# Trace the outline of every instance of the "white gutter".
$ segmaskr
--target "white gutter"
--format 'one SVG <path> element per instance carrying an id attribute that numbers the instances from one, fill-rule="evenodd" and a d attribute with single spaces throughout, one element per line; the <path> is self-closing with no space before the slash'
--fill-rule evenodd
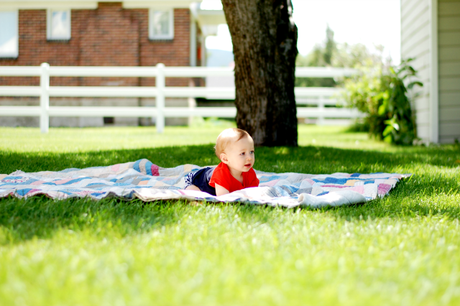
<path id="1" fill-rule="evenodd" d="M 438 5 L 437 0 L 430 0 L 430 70 L 430 138 L 430 142 L 435 143 L 439 143 L 439 84 L 438 61 Z"/>
<path id="2" fill-rule="evenodd" d="M 196 36 L 197 29 L 196 25 L 197 21 L 197 11 L 199 8 L 200 3 L 193 3 L 191 4 L 190 5 L 190 66 L 194 67 L 195 66 L 197 65 L 196 58 L 197 60 L 197 43 L 196 45 L 197 38 L 197 34 Z"/>

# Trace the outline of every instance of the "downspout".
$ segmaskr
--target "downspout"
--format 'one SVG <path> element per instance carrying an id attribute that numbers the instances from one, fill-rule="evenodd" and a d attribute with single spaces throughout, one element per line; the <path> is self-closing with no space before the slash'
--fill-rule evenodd
<path id="1" fill-rule="evenodd" d="M 439 143 L 439 84 L 438 61 L 438 0 L 430 0 L 430 89 L 430 143 Z"/>
<path id="2" fill-rule="evenodd" d="M 196 43 L 197 35 L 196 36 L 197 29 L 196 25 L 197 15 L 197 11 L 200 4 L 195 2 L 190 4 L 190 66 L 194 68 L 197 64 L 197 47 Z M 188 104 L 191 114 L 196 106 L 196 100 L 192 97 L 188 97 Z M 191 126 L 193 122 L 193 116 L 188 116 L 188 126 Z M 189 81 L 189 86 L 194 87 L 194 83 L 192 77 Z"/>
<path id="3" fill-rule="evenodd" d="M 196 39 L 197 41 L 196 32 L 197 30 L 196 25 L 197 7 L 200 3 L 192 3 L 190 6 L 190 66 L 195 67 L 197 63 L 196 61 L 197 57 L 197 50 Z"/>

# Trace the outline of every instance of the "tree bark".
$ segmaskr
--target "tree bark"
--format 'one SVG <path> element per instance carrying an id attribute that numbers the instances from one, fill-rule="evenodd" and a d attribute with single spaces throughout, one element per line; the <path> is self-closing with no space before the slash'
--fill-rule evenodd
<path id="1" fill-rule="evenodd" d="M 297 54 L 297 28 L 292 19 L 292 5 L 290 0 L 221 0 L 232 39 L 235 64 L 235 79 L 236 95 L 235 102 L 237 110 L 236 122 L 238 127 L 245 130 L 251 134 L 257 146 L 297 146 L 297 128 L 296 107 L 294 91 L 295 75 L 295 61 Z"/>

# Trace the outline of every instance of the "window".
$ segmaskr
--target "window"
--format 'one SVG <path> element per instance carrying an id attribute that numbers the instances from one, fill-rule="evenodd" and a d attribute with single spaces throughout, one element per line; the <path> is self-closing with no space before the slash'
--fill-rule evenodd
<path id="1" fill-rule="evenodd" d="M 0 11 L 0 58 L 18 58 L 18 11 L 16 10 L 14 11 Z"/>
<path id="2" fill-rule="evenodd" d="M 150 9 L 149 14 L 149 38 L 155 40 L 173 39 L 174 37 L 173 19 L 174 17 L 173 9 L 162 10 L 154 9 Z"/>
<path id="3" fill-rule="evenodd" d="M 47 19 L 47 40 L 69 40 L 71 37 L 71 22 L 70 10 L 59 10 L 49 9 Z"/>

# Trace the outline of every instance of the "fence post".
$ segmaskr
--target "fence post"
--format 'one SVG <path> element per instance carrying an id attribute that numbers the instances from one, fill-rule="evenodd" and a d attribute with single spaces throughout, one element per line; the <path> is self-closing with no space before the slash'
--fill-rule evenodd
<path id="1" fill-rule="evenodd" d="M 50 67 L 48 63 L 42 63 L 41 65 L 40 86 L 41 90 L 40 99 L 40 127 L 41 133 L 48 133 L 49 129 L 49 113 L 48 115 L 49 107 L 49 83 L 50 85 L 49 67 Z"/>
<path id="2" fill-rule="evenodd" d="M 189 97 L 188 100 L 188 105 L 190 112 L 190 114 L 193 114 L 194 109 L 196 106 L 196 101 L 194 97 Z M 188 124 L 189 128 L 192 124 L 193 122 L 193 115 L 190 115 L 188 118 Z M 194 87 L 194 84 L 193 79 L 190 79 L 189 82 L 189 87 Z"/>
<path id="3" fill-rule="evenodd" d="M 165 78 L 164 71 L 165 65 L 161 63 L 157 64 L 156 86 L 157 90 L 156 103 L 157 114 L 156 123 L 157 132 L 162 133 L 164 129 L 165 121 L 164 115 L 165 97 L 164 93 L 165 83 Z"/>
<path id="4" fill-rule="evenodd" d="M 318 108 L 320 112 L 320 115 L 318 116 L 317 125 L 324 125 L 324 116 L 325 108 L 324 103 L 325 101 L 324 96 L 319 96 L 318 103 Z"/>

